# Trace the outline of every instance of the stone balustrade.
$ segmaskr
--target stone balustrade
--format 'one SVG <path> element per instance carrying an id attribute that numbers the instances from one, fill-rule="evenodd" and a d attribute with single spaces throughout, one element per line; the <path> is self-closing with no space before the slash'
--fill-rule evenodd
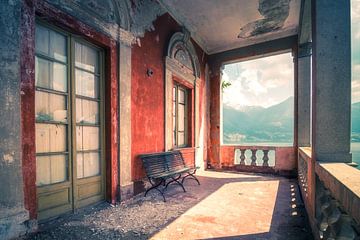
<path id="1" fill-rule="evenodd" d="M 311 155 L 311 148 L 299 148 L 298 163 L 298 178 L 301 191 L 309 218 L 314 234 L 315 239 L 338 239 L 351 240 L 360 239 L 360 171 L 344 163 L 336 163 L 318 162 L 313 159 Z"/>
<path id="2" fill-rule="evenodd" d="M 222 169 L 226 169 L 249 172 L 264 173 L 268 173 L 284 175 L 296 175 L 296 152 L 294 147 L 287 147 L 265 146 L 251 146 L 229 145 L 222 145 L 221 148 L 220 161 Z"/>
<path id="3" fill-rule="evenodd" d="M 251 152 L 250 159 L 251 160 L 249 165 L 254 166 L 258 166 L 269 167 L 269 153 L 273 153 L 273 156 L 271 164 L 273 167 L 275 164 L 275 155 L 276 149 L 275 147 L 257 146 L 256 147 L 252 146 L 248 147 L 244 146 L 241 146 L 236 149 L 235 150 L 235 164 L 246 165 L 247 165 L 246 161 L 247 159 L 246 152 Z M 240 154 L 236 154 L 236 151 L 240 152 L 238 153 Z"/>

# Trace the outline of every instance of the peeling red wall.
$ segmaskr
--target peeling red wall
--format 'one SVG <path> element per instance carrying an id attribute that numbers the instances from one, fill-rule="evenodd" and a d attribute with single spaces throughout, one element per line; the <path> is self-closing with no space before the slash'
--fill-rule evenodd
<path id="1" fill-rule="evenodd" d="M 164 110 L 165 102 L 165 58 L 170 38 L 176 32 L 181 31 L 181 27 L 170 15 L 166 14 L 157 19 L 154 23 L 155 30 L 150 32 L 146 32 L 144 37 L 140 39 L 140 46 L 133 46 L 132 51 L 132 97 L 131 109 L 132 149 L 132 174 L 134 182 L 140 180 L 145 176 L 141 161 L 138 157 L 139 154 L 165 151 L 165 114 Z M 201 67 L 201 81 L 200 86 L 203 87 L 205 63 L 205 55 L 202 49 L 194 43 Z M 182 150 L 186 163 L 193 165 L 195 160 L 195 148 L 188 148 Z M 147 76 L 147 69 L 153 70 L 153 76 Z M 204 91 L 200 89 L 200 102 Z M 204 107 L 201 102 L 200 108 Z M 199 122 L 202 121 L 200 116 Z"/>
<path id="2" fill-rule="evenodd" d="M 220 159 L 221 159 L 220 140 L 220 120 L 221 116 L 220 107 L 221 102 L 220 101 L 220 80 L 221 82 L 220 66 L 216 65 L 211 66 L 210 85 L 210 89 L 211 93 L 210 100 L 211 103 L 210 108 L 210 124 L 211 122 L 210 131 L 210 141 L 208 149 L 209 153 L 209 163 L 212 168 L 220 168 L 221 164 Z"/>
<path id="3" fill-rule="evenodd" d="M 132 175 L 134 180 L 140 180 L 144 175 L 141 161 L 137 156 L 142 153 L 159 152 L 164 151 L 165 141 L 164 116 L 165 118 L 164 108 L 165 94 L 164 89 L 165 77 L 164 60 L 168 42 L 174 32 L 180 31 L 180 27 L 169 15 L 165 14 L 157 19 L 154 25 L 156 31 L 146 32 L 144 37 L 140 39 L 141 46 L 133 46 L 132 51 L 132 81 L 131 104 L 132 154 L 132 164 L 133 168 Z M 147 69 L 153 70 L 153 76 L 147 76 Z"/>

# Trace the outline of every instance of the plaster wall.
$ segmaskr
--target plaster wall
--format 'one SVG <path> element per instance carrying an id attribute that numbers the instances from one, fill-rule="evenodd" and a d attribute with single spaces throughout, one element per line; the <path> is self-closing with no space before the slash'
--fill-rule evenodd
<path id="1" fill-rule="evenodd" d="M 145 177 L 141 161 L 138 157 L 139 154 L 155 152 L 160 152 L 165 150 L 165 111 L 170 111 L 165 108 L 165 81 L 166 77 L 165 64 L 165 58 L 170 38 L 176 32 L 182 31 L 179 25 L 170 15 L 166 14 L 157 19 L 154 23 L 154 31 L 146 32 L 143 38 L 140 39 L 141 46 L 133 46 L 132 51 L 132 55 L 131 110 L 131 134 L 132 175 L 132 179 L 136 182 L 140 181 Z M 205 104 L 203 101 L 205 92 L 204 89 L 204 77 L 206 56 L 200 47 L 193 42 L 200 64 L 201 76 L 198 83 L 198 95 L 193 97 L 193 106 L 195 101 L 199 101 L 199 109 L 194 109 L 200 113 L 196 119 L 191 120 L 195 126 L 192 131 L 198 137 L 204 117 Z M 195 165 L 195 157 L 196 147 L 200 145 L 204 146 L 204 138 L 195 143 L 197 137 L 193 136 L 193 148 L 182 149 L 185 160 L 188 164 Z M 151 76 L 147 75 L 148 68 L 154 72 Z"/>
<path id="2" fill-rule="evenodd" d="M 120 62 L 119 71 L 120 71 L 119 78 L 119 100 L 120 112 L 119 116 L 120 132 L 120 151 L 119 155 L 120 179 L 120 200 L 127 199 L 133 195 L 133 188 L 131 171 L 132 167 L 131 154 L 131 110 L 131 51 L 132 53 L 131 47 L 127 46 L 124 44 L 120 44 L 119 51 L 119 64 Z"/>
<path id="3" fill-rule="evenodd" d="M 0 68 L 0 145 L 0 239 L 7 239 L 26 233 L 30 228 L 34 227 L 29 219 L 29 214 L 24 207 L 24 202 L 21 152 L 21 136 L 20 117 L 21 113 L 20 86 L 21 73 L 19 68 L 21 59 L 20 55 L 21 51 L 20 47 L 21 39 L 20 31 L 21 21 L 21 9 L 22 1 L 14 0 L 16 1 L 5 1 L 0 4 L 0 55 L 1 55 Z"/>

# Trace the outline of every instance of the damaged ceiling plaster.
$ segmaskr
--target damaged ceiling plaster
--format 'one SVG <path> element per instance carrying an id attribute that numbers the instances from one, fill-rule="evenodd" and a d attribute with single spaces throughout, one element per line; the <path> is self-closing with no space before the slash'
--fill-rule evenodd
<path id="1" fill-rule="evenodd" d="M 241 30 L 237 38 L 247 38 L 257 36 L 257 35 L 269 33 L 283 28 L 285 21 L 289 17 L 290 4 L 290 0 L 259 0 L 259 6 L 258 11 L 264 18 L 247 24 L 239 30 Z"/>
<path id="2" fill-rule="evenodd" d="M 225 1 L 221 0 L 174 0 L 170 1 L 164 0 L 158 0 L 165 9 L 180 23 L 190 30 L 192 36 L 207 53 L 211 54 L 272 40 L 297 34 L 298 29 L 301 0 L 229 0 Z"/>

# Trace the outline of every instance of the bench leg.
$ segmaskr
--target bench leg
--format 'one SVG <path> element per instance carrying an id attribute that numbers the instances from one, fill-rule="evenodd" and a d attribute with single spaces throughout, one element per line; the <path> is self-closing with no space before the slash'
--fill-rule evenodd
<path id="1" fill-rule="evenodd" d="M 149 179 L 149 181 L 152 186 L 148 189 L 146 191 L 144 196 L 145 198 L 147 194 L 150 190 L 154 189 L 158 191 L 162 196 L 163 197 L 163 201 L 166 202 L 165 195 L 164 197 L 164 192 L 157 188 L 160 187 L 158 186 L 165 185 L 165 183 L 164 179 L 160 179 L 162 180 L 158 183 L 157 184 L 153 184 L 153 182 Z"/>
<path id="2" fill-rule="evenodd" d="M 166 184 L 165 189 L 167 189 L 168 185 L 171 183 L 175 182 L 182 187 L 183 191 L 186 192 L 186 191 L 182 183 L 182 182 L 179 181 L 180 177 L 181 179 L 181 174 L 179 174 L 179 176 L 175 178 L 174 177 L 170 177 L 173 179 L 171 180 Z"/>
<path id="3" fill-rule="evenodd" d="M 195 180 L 198 184 L 199 186 L 200 184 L 200 183 L 196 176 L 194 174 L 196 173 L 196 169 L 192 172 L 188 172 L 186 176 L 184 176 L 181 182 L 184 183 L 184 180 L 189 177 L 191 179 Z"/>

